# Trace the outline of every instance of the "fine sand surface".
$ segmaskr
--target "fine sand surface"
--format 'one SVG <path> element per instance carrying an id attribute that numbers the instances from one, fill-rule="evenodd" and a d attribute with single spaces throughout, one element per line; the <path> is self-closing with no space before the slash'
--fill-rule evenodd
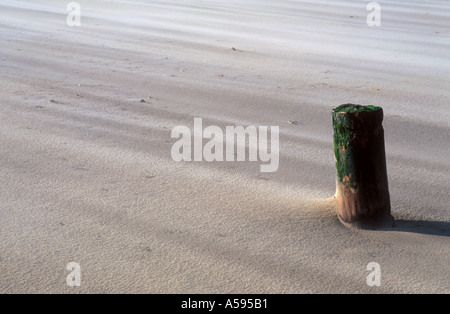
<path id="1" fill-rule="evenodd" d="M 380 27 L 367 27 L 367 1 L 277 1 L 263 0 L 81 1 L 81 27 L 68 27 L 66 1 L 1 0 L 0 13 L 0 293 L 450 293 L 449 127 L 450 115 L 450 1 L 383 1 Z M 394 229 L 379 231 L 357 230 L 344 227 L 335 215 L 335 175 L 330 111 L 334 107 L 347 102 L 382 106 L 385 112 L 384 127 L 392 213 L 398 223 Z M 276 173 L 260 173 L 260 162 L 173 162 L 170 152 L 174 142 L 169 133 L 177 125 L 193 126 L 194 117 L 201 117 L 205 125 L 280 126 L 280 165 Z M 381 268 L 381 287 L 369 287 L 366 282 L 368 263 L 377 262 Z M 77 262 L 81 268 L 81 287 L 67 287 L 68 263 Z"/>

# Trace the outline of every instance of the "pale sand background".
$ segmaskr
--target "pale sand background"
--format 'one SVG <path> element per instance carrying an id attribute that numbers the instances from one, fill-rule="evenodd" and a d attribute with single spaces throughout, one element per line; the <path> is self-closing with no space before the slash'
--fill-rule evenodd
<path id="1" fill-rule="evenodd" d="M 66 26 L 66 2 L 53 0 L 29 1 L 0 1 L 0 74 L 0 293 L 97 293 L 302 293 L 377 292 L 450 293 L 449 238 L 449 211 L 450 1 L 383 1 L 381 27 L 369 28 L 366 23 L 368 1 L 142 1 L 79 1 L 82 9 L 82 27 Z M 398 227 L 391 231 L 358 231 L 343 227 L 336 219 L 333 196 L 335 189 L 330 111 L 335 106 L 348 102 L 383 106 L 392 209 Z M 176 125 L 193 126 L 193 117 L 202 117 L 205 125 L 280 125 L 281 159 L 278 172 L 261 175 L 258 162 L 174 163 L 169 155 L 173 141 L 168 133 Z M 82 266 L 82 287 L 69 289 L 66 284 L 66 265 L 73 260 Z M 381 287 L 366 286 L 367 263 L 379 262 L 382 272 Z"/>

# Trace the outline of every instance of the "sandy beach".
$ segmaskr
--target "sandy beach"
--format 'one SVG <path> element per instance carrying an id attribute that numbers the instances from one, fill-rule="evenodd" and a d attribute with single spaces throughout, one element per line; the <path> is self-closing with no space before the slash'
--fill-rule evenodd
<path id="1" fill-rule="evenodd" d="M 422 293 L 450 293 L 450 153 L 450 1 L 381 1 L 381 26 L 368 27 L 366 1 L 291 1 L 143 0 L 79 1 L 81 26 L 67 26 L 67 3 L 54 0 L 1 0 L 0 11 L 0 293 Z M 337 218 L 334 194 L 336 190 L 331 109 L 346 102 L 383 107 L 387 165 L 392 212 L 397 226 L 387 230 L 358 230 L 343 226 Z M 174 162 L 170 151 L 176 140 L 170 137 L 172 128 L 182 125 L 193 128 L 195 118 L 202 118 L 205 126 L 279 126 L 280 157 L 278 171 L 261 173 L 260 162 L 241 161 L 207 162 Z M 67 286 L 68 263 L 79 263 L 81 271 L 81 287 Z M 381 267 L 381 285 L 369 287 L 367 265 L 373 261 Z"/>

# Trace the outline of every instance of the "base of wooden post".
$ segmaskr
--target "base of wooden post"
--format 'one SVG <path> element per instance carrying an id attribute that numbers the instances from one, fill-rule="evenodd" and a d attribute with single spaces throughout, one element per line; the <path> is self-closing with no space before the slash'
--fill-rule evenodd
<path id="1" fill-rule="evenodd" d="M 389 215 L 388 217 L 384 217 L 383 219 L 379 218 L 377 220 L 373 220 L 371 219 L 367 220 L 361 219 L 361 220 L 349 223 L 343 220 L 338 216 L 340 222 L 346 227 L 353 229 L 376 230 L 386 230 L 395 227 L 395 221 L 393 217 L 394 216 Z"/>

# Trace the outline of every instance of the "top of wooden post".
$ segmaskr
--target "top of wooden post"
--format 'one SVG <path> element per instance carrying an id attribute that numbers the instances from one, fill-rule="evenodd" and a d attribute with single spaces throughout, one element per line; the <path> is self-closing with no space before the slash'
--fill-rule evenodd
<path id="1" fill-rule="evenodd" d="M 354 130 L 368 130 L 376 128 L 380 126 L 383 120 L 383 110 L 381 107 L 369 105 L 365 106 L 357 104 L 343 104 L 333 109 L 332 112 L 333 121 L 335 125 L 335 132 L 342 134 L 343 129 Z"/>
<path id="2" fill-rule="evenodd" d="M 380 107 L 370 105 L 366 106 L 364 106 L 356 104 L 344 104 L 337 107 L 332 110 L 333 113 L 352 113 L 367 112 L 371 112 L 381 110 L 383 109 Z"/>

